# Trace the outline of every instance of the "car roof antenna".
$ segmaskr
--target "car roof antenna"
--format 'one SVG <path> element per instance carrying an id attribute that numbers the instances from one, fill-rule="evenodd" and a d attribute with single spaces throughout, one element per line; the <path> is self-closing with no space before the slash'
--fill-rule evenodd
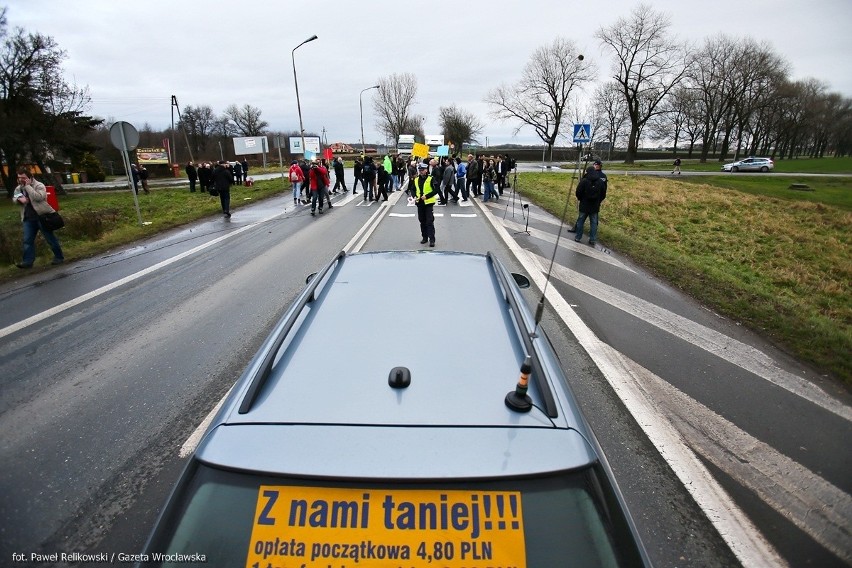
<path id="1" fill-rule="evenodd" d="M 578 156 L 577 167 L 573 172 L 560 222 L 560 225 L 546 277 L 545 284 L 543 288 L 541 297 L 536 308 L 535 317 L 535 326 L 537 330 L 543 315 L 546 291 L 550 279 L 555 258 L 562 232 L 565 222 L 565 218 L 571 198 L 572 191 L 579 172 L 580 158 L 582 155 L 582 144 L 578 148 Z M 586 155 L 582 170 L 584 173 L 588 165 L 590 155 Z"/>
<path id="2" fill-rule="evenodd" d="M 532 401 L 527 393 L 529 380 L 530 375 L 532 371 L 532 359 L 528 354 L 521 366 L 519 380 L 515 390 L 509 392 L 505 398 L 505 403 L 509 408 L 518 412 L 529 412 L 533 406 Z"/>

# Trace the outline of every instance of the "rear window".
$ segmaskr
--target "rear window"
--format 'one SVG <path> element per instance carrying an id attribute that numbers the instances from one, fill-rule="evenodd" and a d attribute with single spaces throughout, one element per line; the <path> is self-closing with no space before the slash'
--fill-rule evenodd
<path id="1" fill-rule="evenodd" d="M 173 500 L 147 550 L 149 565 L 171 566 L 208 565 L 259 567 L 271 566 L 340 567 L 411 566 L 480 567 L 627 566 L 641 564 L 624 520 L 617 511 L 612 515 L 594 469 L 543 478 L 448 484 L 338 483 L 241 474 L 198 465 L 192 478 Z"/>

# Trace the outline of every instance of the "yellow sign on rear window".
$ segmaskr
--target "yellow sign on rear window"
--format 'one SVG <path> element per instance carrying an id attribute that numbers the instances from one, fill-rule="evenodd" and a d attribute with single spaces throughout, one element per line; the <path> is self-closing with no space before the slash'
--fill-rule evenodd
<path id="1" fill-rule="evenodd" d="M 324 568 L 405 566 L 482 567 L 524 568 L 526 564 L 521 492 L 347 489 L 291 486 L 260 486 L 245 568 L 287 567 Z"/>

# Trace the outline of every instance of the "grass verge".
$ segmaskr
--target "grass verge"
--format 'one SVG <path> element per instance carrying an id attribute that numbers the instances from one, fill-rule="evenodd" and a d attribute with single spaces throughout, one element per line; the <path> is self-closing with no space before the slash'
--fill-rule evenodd
<path id="1" fill-rule="evenodd" d="M 66 227 L 57 232 L 66 259 L 78 259 L 100 254 L 116 247 L 155 235 L 165 230 L 180 226 L 192 221 L 221 213 L 220 199 L 201 192 L 189 193 L 187 185 L 175 187 L 152 187 L 149 196 L 140 192 L 138 197 L 142 220 L 151 224 L 140 225 L 132 196 L 128 190 L 83 193 L 75 192 L 60 197 L 61 214 L 66 221 Z M 21 270 L 13 265 L 21 259 L 21 234 L 20 207 L 9 199 L 3 199 L 0 205 L 0 282 L 21 275 Z M 254 186 L 233 186 L 231 192 L 231 210 L 236 210 L 243 206 L 285 191 L 284 182 L 279 178 L 254 182 Z M 53 254 L 39 235 L 36 240 L 37 252 L 35 271 L 48 265 Z"/>
<path id="2" fill-rule="evenodd" d="M 788 190 L 793 178 L 766 178 L 734 190 L 713 178 L 675 180 L 649 177 L 610 175 L 610 187 L 600 215 L 599 240 L 631 258 L 712 309 L 759 332 L 790 353 L 841 380 L 848 388 L 852 383 L 852 333 L 849 326 L 852 321 L 852 258 L 850 244 L 852 221 L 852 178 L 808 180 L 817 191 L 803 192 Z M 519 187 L 525 196 L 557 216 L 562 216 L 571 176 L 532 173 L 519 175 Z M 577 205 L 572 192 L 567 222 L 573 223 Z"/>

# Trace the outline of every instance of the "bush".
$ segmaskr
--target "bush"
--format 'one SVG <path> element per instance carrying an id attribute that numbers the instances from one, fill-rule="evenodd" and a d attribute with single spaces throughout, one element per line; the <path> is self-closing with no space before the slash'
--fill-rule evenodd
<path id="1" fill-rule="evenodd" d="M 78 171 L 85 173 L 87 181 L 92 182 L 103 182 L 106 178 L 106 174 L 97 158 L 92 153 L 84 153 L 79 162 L 73 166 Z"/>

